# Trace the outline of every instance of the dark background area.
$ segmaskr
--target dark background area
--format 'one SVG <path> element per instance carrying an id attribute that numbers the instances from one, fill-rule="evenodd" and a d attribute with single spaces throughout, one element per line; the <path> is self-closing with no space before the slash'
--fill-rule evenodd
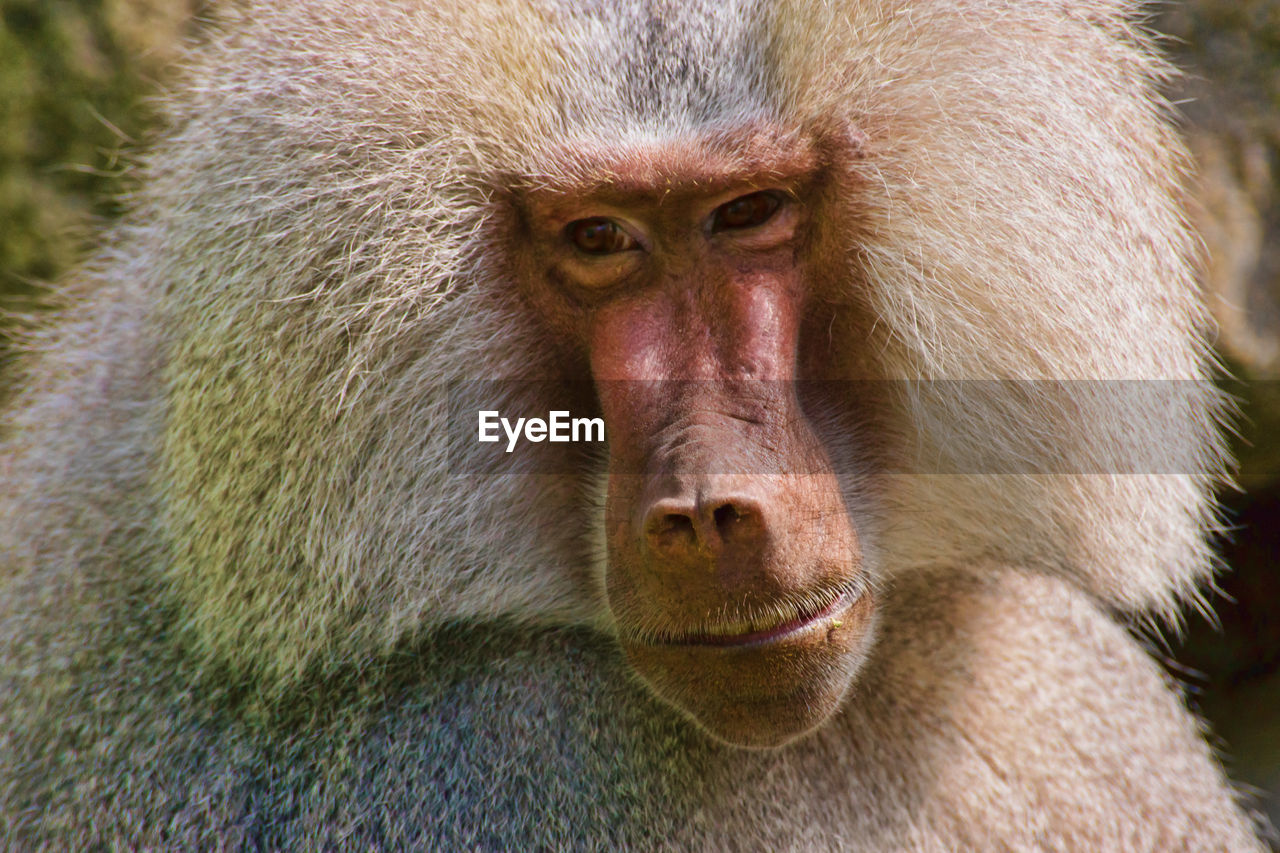
<path id="1" fill-rule="evenodd" d="M 1224 384 L 1241 399 L 1239 488 L 1221 495 L 1235 529 L 1220 547 L 1232 572 L 1219 579 L 1222 594 L 1214 598 L 1218 624 L 1192 613 L 1181 636 L 1170 634 L 1158 650 L 1172 674 L 1187 685 L 1192 703 L 1208 719 L 1230 775 L 1256 790 L 1275 823 L 1280 819 L 1280 495 L 1280 160 L 1280 0 L 1196 0 L 1154 7 L 1153 27 L 1169 35 L 1165 47 L 1186 73 L 1169 94 L 1178 102 L 1199 173 L 1191 208 L 1208 250 L 1204 284 L 1218 327 L 1217 347 L 1236 378 Z M 182 42 L 200 39 L 206 0 L 0 0 L 0 399 L 4 394 L 12 352 L 10 312 L 36 310 L 55 292 L 49 286 L 91 251 L 95 233 L 120 213 L 134 174 L 127 152 L 143 150 L 158 117 L 151 98 L 163 89 Z"/>
<path id="2" fill-rule="evenodd" d="M 1223 383 L 1241 402 L 1242 417 L 1238 425 L 1239 488 L 1221 496 L 1235 530 L 1220 548 L 1231 572 L 1218 579 L 1222 594 L 1213 600 L 1218 624 L 1193 614 L 1181 639 L 1171 638 L 1171 672 L 1189 685 L 1192 703 L 1208 719 L 1230 775 L 1257 790 L 1273 823 L 1280 824 L 1280 379 L 1280 139 L 1280 3 L 1275 0 L 1194 0 L 1159 5 L 1152 26 L 1169 36 L 1165 48 L 1186 73 L 1170 93 L 1185 117 L 1184 126 L 1199 171 L 1191 209 L 1208 250 L 1203 283 L 1218 327 L 1217 346 L 1235 379 Z"/>

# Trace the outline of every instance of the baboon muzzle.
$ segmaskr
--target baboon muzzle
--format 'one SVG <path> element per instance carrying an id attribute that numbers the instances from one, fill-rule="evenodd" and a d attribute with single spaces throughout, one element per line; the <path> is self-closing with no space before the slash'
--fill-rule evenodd
<path id="1" fill-rule="evenodd" d="M 860 547 L 831 464 L 797 399 L 790 334 L 771 327 L 754 336 L 729 341 L 706 335 L 707 346 L 659 350 L 680 355 L 670 374 L 700 378 L 597 379 L 597 390 L 610 432 L 610 475 L 606 509 L 608 598 L 625 652 L 638 673 L 662 696 L 724 741 L 747 746 L 771 746 L 786 742 L 824 721 L 836 708 L 852 680 L 868 630 L 871 599 L 862 575 Z M 762 365 L 770 378 L 754 377 Z"/>

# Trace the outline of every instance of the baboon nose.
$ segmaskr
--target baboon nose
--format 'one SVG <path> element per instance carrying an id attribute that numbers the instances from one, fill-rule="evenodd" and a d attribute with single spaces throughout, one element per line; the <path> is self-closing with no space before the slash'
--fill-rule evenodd
<path id="1" fill-rule="evenodd" d="M 721 496 L 702 500 L 662 499 L 653 503 L 645 517 L 644 530 L 646 544 L 655 555 L 672 559 L 678 559 L 702 556 L 718 557 L 728 548 L 755 548 L 765 541 L 766 527 L 763 509 L 755 500 L 744 496 Z"/>

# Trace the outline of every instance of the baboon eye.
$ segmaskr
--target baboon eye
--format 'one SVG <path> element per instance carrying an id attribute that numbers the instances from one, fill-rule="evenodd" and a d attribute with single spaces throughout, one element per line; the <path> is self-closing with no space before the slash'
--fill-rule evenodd
<path id="1" fill-rule="evenodd" d="M 603 255 L 627 251 L 638 248 L 637 242 L 615 221 L 600 216 L 573 221 L 566 226 L 566 236 L 583 253 L 594 255 Z"/>
<path id="2" fill-rule="evenodd" d="M 781 199 L 774 193 L 761 191 L 740 197 L 721 206 L 715 211 L 712 229 L 716 231 L 735 229 L 743 229 L 758 226 L 769 220 L 781 205 Z"/>

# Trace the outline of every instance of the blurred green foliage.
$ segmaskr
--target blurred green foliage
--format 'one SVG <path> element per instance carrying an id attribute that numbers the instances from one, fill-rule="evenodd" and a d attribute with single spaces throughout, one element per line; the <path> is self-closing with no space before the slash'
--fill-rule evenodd
<path id="1" fill-rule="evenodd" d="M 122 211 L 121 194 L 128 187 L 129 161 L 122 153 L 134 148 L 159 117 L 149 96 L 156 92 L 192 21 L 199 0 L 0 0 L 0 388 L 3 392 L 12 314 L 38 307 L 42 291 L 86 254 L 92 233 Z"/>
<path id="2" fill-rule="evenodd" d="M 121 144 L 139 132 L 150 118 L 140 96 L 146 88 L 137 64 L 108 24 L 103 3 L 86 0 L 0 0 L 0 224 L 0 283 L 5 297 L 28 293 L 30 281 L 54 278 L 77 257 L 78 237 L 93 218 L 111 217 L 118 212 L 109 189 L 123 169 L 118 156 Z"/>

